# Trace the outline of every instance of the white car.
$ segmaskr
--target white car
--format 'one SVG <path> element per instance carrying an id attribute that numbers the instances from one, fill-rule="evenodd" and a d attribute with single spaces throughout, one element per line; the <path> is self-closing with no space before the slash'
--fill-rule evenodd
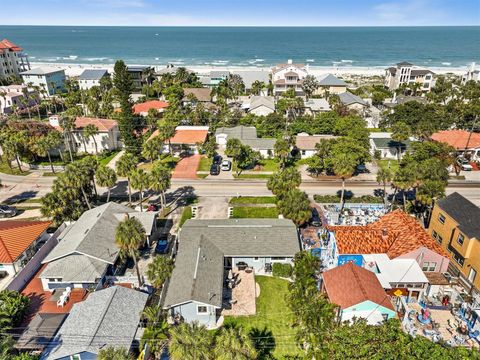
<path id="1" fill-rule="evenodd" d="M 470 165 L 469 161 L 464 158 L 459 157 L 458 159 L 457 157 L 457 163 L 460 167 L 462 171 L 472 171 L 473 169 L 474 168 Z"/>
<path id="2" fill-rule="evenodd" d="M 224 171 L 230 171 L 231 169 L 231 161 L 227 160 L 223 160 L 221 164 L 221 170 Z"/>

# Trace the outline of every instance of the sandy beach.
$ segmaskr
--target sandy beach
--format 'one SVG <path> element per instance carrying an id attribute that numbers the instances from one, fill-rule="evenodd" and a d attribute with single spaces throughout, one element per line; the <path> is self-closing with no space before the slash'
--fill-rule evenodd
<path id="1" fill-rule="evenodd" d="M 377 76 L 381 76 L 385 74 L 385 69 L 389 66 L 381 67 L 368 67 L 340 66 L 334 67 L 312 66 L 307 64 L 309 71 L 312 75 L 323 75 L 329 73 L 339 76 L 364 76 L 368 77 Z M 78 76 L 86 69 L 106 69 L 110 72 L 113 72 L 114 64 L 94 64 L 50 63 L 30 62 L 32 67 L 40 67 L 59 68 L 64 69 L 67 76 L 74 77 Z M 185 65 L 186 68 L 201 75 L 206 75 L 211 71 L 229 71 L 233 73 L 241 71 L 262 71 L 269 72 L 272 67 L 266 66 L 201 66 L 197 65 L 191 66 Z M 467 70 L 467 66 L 463 67 L 429 67 L 430 70 L 437 74 L 445 74 L 449 73 L 457 75 L 463 75 Z M 166 66 L 158 66 L 151 65 L 158 71 Z M 128 64 L 133 66 L 137 64 Z"/>

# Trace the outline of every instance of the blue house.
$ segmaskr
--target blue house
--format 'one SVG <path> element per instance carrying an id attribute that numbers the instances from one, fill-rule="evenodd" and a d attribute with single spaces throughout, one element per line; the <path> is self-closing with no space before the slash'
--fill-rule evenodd
<path id="1" fill-rule="evenodd" d="M 365 318 L 369 324 L 374 325 L 378 324 L 397 315 L 388 295 L 385 291 L 374 273 L 350 262 L 323 273 L 321 291 L 325 292 L 331 303 L 338 305 L 337 314 L 338 321 L 350 321 L 354 318 Z"/>
<path id="2" fill-rule="evenodd" d="M 171 317 L 176 319 L 180 318 L 187 322 L 196 321 L 211 328 L 215 327 L 221 314 L 221 310 L 228 301 L 224 296 L 224 290 L 226 274 L 230 269 L 235 270 L 240 267 L 248 267 L 256 274 L 264 274 L 270 272 L 274 263 L 292 263 L 294 256 L 300 249 L 298 235 L 296 227 L 292 221 L 284 219 L 216 219 L 212 220 L 188 220 L 183 226 L 179 234 L 179 246 L 174 270 L 168 286 L 163 308 L 168 310 Z"/>
<path id="3" fill-rule="evenodd" d="M 35 68 L 21 73 L 20 74 L 22 77 L 24 83 L 28 85 L 37 86 L 42 90 L 46 92 L 47 96 L 50 96 L 65 92 L 65 79 L 66 81 L 65 71 L 62 69 Z"/>

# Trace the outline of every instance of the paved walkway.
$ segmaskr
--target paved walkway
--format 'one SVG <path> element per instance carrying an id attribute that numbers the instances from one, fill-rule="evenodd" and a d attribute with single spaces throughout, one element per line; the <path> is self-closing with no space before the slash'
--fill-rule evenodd
<path id="1" fill-rule="evenodd" d="M 114 170 L 116 170 L 116 164 L 117 162 L 121 157 L 124 153 L 125 151 L 123 150 L 118 153 L 118 154 L 113 157 L 107 165 L 109 167 L 113 169 Z"/>
<path id="2" fill-rule="evenodd" d="M 248 273 L 244 271 L 235 271 L 233 276 L 238 276 L 237 280 L 237 284 L 232 291 L 232 298 L 233 304 L 231 305 L 231 309 L 226 309 L 222 310 L 222 315 L 227 316 L 247 316 L 256 314 L 256 286 L 254 272 Z"/>
<path id="3" fill-rule="evenodd" d="M 196 173 L 201 159 L 201 155 L 191 155 L 193 156 L 186 157 L 180 160 L 177 164 L 172 175 L 172 178 L 177 179 L 197 179 Z"/>

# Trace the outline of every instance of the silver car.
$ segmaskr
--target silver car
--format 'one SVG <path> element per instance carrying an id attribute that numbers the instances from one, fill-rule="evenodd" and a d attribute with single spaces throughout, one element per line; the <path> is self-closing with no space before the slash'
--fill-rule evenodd
<path id="1" fill-rule="evenodd" d="M 4 218 L 8 218 L 13 217 L 16 215 L 17 215 L 17 210 L 15 207 L 4 205 L 0 205 L 0 217 Z"/>

